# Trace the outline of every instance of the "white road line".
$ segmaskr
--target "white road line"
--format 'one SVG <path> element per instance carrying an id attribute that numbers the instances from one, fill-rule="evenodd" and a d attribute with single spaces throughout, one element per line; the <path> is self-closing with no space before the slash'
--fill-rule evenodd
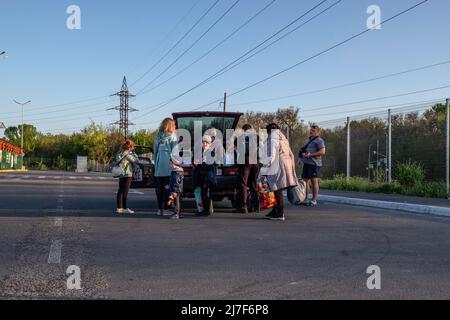
<path id="1" fill-rule="evenodd" d="M 61 260 L 62 242 L 61 240 L 52 240 L 51 242 L 49 255 L 48 258 L 48 263 L 51 264 L 60 264 Z"/>
<path id="2" fill-rule="evenodd" d="M 45 179 L 47 177 L 45 176 L 38 176 L 38 179 Z"/>
<path id="3" fill-rule="evenodd" d="M 129 192 L 129 194 L 135 194 L 144 195 L 144 193 L 133 189 L 132 188 Z"/>
<path id="4" fill-rule="evenodd" d="M 58 227 L 62 227 L 63 219 L 62 217 L 55 217 L 54 224 L 54 226 Z"/>
<path id="5" fill-rule="evenodd" d="M 77 178 L 73 176 L 69 176 L 69 179 L 74 180 Z"/>
<path id="6" fill-rule="evenodd" d="M 82 177 L 87 180 L 92 180 L 92 177 L 90 177 L 84 176 L 86 177 Z"/>

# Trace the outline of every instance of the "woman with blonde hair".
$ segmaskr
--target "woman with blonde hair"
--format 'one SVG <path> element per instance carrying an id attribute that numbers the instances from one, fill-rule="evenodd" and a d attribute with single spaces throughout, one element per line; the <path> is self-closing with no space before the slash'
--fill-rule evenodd
<path id="1" fill-rule="evenodd" d="M 135 145 L 131 140 L 127 139 L 121 146 L 121 150 L 116 156 L 116 161 L 123 169 L 123 173 L 119 177 L 119 188 L 117 194 L 117 206 L 116 213 L 127 213 L 132 214 L 135 212 L 128 208 L 128 203 L 127 199 L 129 190 L 131 185 L 134 166 L 139 163 L 139 159 L 137 155 L 133 152 Z"/>
<path id="2" fill-rule="evenodd" d="M 156 191 L 158 206 L 157 215 L 164 215 L 166 210 L 168 210 L 167 201 L 168 203 L 170 178 L 172 172 L 171 161 L 171 154 L 173 149 L 177 144 L 177 140 L 175 134 L 176 126 L 175 121 L 171 118 L 165 118 L 161 123 L 156 137 L 154 143 L 154 163 L 155 169 Z"/>

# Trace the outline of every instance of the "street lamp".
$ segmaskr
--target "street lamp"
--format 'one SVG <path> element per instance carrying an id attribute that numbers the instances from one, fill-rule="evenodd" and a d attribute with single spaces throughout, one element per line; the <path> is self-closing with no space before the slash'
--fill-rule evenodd
<path id="1" fill-rule="evenodd" d="M 21 105 L 22 109 L 22 119 L 21 136 L 21 150 L 22 150 L 21 154 L 22 168 L 23 168 L 24 148 L 24 110 L 23 108 L 25 104 L 31 103 L 31 100 L 28 101 L 24 103 L 19 102 L 13 99 L 13 100 L 16 104 Z"/>

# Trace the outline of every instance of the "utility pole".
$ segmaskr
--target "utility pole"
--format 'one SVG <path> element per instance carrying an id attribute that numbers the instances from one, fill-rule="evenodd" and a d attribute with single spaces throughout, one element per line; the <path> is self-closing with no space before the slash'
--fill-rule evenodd
<path id="1" fill-rule="evenodd" d="M 370 181 L 371 164 L 371 150 L 372 144 L 369 144 L 369 148 L 368 163 L 368 181 Z"/>
<path id="2" fill-rule="evenodd" d="M 351 162 L 350 164 L 351 159 L 350 155 L 351 151 L 351 136 L 350 121 L 350 117 L 347 117 L 347 181 L 351 180 L 350 179 L 350 178 Z"/>
<path id="3" fill-rule="evenodd" d="M 450 167 L 449 169 L 450 163 L 449 164 L 450 159 L 450 108 L 449 103 L 450 105 L 450 99 L 447 99 L 446 102 L 446 158 L 446 189 L 447 197 L 449 196 L 450 190 Z"/>
<path id="4" fill-rule="evenodd" d="M 388 166 L 388 184 L 391 184 L 392 182 L 392 118 L 391 109 L 388 109 L 388 155 L 388 162 L 387 160 Z"/>
<path id="5" fill-rule="evenodd" d="M 134 112 L 139 110 L 129 107 L 129 97 L 135 97 L 135 95 L 131 94 L 128 90 L 126 78 L 124 75 L 122 86 L 120 91 L 111 96 L 119 96 L 120 100 L 120 105 L 113 108 L 107 110 L 118 110 L 120 114 L 120 120 L 112 124 L 119 125 L 119 130 L 122 135 L 126 140 L 128 136 L 128 129 L 129 125 L 134 125 L 133 123 L 129 122 L 128 118 L 129 112 Z"/>
<path id="6" fill-rule="evenodd" d="M 224 95 L 223 106 L 223 112 L 226 112 L 227 96 L 227 94 L 225 91 Z"/>
<path id="7" fill-rule="evenodd" d="M 25 104 L 31 103 L 31 100 L 28 101 L 24 103 L 19 102 L 15 100 L 13 100 L 14 102 L 22 107 L 22 117 L 21 136 L 21 164 L 23 169 L 24 150 L 24 108 L 23 108 Z"/>

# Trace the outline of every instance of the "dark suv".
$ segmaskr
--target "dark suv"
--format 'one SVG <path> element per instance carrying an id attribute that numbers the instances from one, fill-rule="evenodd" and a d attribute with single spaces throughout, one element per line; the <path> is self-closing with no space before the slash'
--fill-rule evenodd
<path id="1" fill-rule="evenodd" d="M 209 128 L 216 128 L 222 132 L 224 139 L 223 143 L 225 148 L 225 142 L 226 130 L 236 128 L 242 113 L 230 112 L 181 112 L 171 114 L 176 123 L 177 129 L 185 129 L 189 131 L 193 141 L 194 133 L 194 121 L 202 121 L 202 134 Z M 219 164 L 217 170 L 217 186 L 214 190 L 212 197 L 214 201 L 221 201 L 225 198 L 231 200 L 234 208 L 236 205 L 236 200 L 238 181 L 237 182 L 238 166 L 235 164 Z M 144 164 L 140 165 L 140 169 L 135 173 L 131 188 L 155 188 L 154 170 L 154 166 L 152 162 L 148 161 Z M 183 165 L 184 173 L 184 197 L 193 198 L 194 194 L 192 177 L 193 175 L 193 165 Z"/>

